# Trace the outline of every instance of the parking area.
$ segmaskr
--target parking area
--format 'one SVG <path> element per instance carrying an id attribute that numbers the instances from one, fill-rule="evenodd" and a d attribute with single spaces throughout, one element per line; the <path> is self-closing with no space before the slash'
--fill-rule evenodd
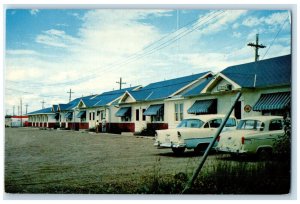
<path id="1" fill-rule="evenodd" d="M 42 130 L 35 128 L 5 128 L 5 186 L 6 192 L 36 193 L 55 192 L 57 188 L 61 193 L 63 189 L 90 189 L 101 186 L 114 185 L 132 185 L 133 187 L 140 186 L 147 180 L 158 176 L 165 177 L 172 177 L 181 172 L 190 176 L 198 164 L 200 157 L 194 154 L 193 151 L 188 151 L 182 156 L 175 156 L 170 149 L 157 149 L 153 146 L 154 138 L 150 137 L 142 137 L 108 134 L 99 134 L 86 132 L 59 130 Z M 210 169 L 216 160 L 224 160 L 224 155 L 217 155 L 211 154 L 204 166 L 204 170 Z"/>

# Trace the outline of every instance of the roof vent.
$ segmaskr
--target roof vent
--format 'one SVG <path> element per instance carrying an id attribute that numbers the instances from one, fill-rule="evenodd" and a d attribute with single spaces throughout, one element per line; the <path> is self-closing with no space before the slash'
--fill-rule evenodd
<path id="1" fill-rule="evenodd" d="M 219 85 L 217 89 L 219 91 L 227 91 L 232 90 L 232 85 L 230 84 L 227 84 L 223 85 Z"/>

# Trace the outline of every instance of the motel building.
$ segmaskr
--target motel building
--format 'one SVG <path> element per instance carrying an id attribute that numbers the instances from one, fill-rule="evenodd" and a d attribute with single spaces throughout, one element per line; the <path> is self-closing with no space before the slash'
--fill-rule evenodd
<path id="1" fill-rule="evenodd" d="M 151 84 L 137 91 L 127 91 L 119 101 L 120 108 L 116 115 L 121 119 L 120 123 L 127 123 L 131 131 L 140 132 L 144 129 L 160 129 L 175 128 L 182 119 L 190 117 L 194 115 L 209 114 L 226 114 L 229 110 L 234 101 L 237 91 L 242 92 L 242 96 L 236 104 L 232 115 L 239 119 L 252 116 L 267 115 L 284 115 L 286 110 L 290 110 L 291 92 L 291 55 L 278 57 L 229 67 L 219 73 L 213 76 L 211 72 L 179 78 Z M 185 83 L 180 82 L 185 81 Z"/>
<path id="2" fill-rule="evenodd" d="M 119 118 L 114 115 L 119 109 L 118 105 L 118 101 L 123 94 L 127 91 L 137 90 L 141 86 L 135 86 L 137 87 L 132 87 L 119 90 L 109 91 L 95 96 L 89 97 L 81 98 L 75 108 L 76 113 L 75 120 L 80 123 L 80 129 L 88 129 L 88 128 L 92 129 L 96 128 L 97 120 L 99 125 L 99 132 L 115 132 L 119 133 L 123 131 L 128 131 L 126 125 L 123 129 L 119 122 Z M 88 125 L 86 126 L 81 125 L 85 122 Z"/>
<path id="3" fill-rule="evenodd" d="M 98 119 L 100 132 L 110 132 L 114 133 L 129 132 L 141 133 L 148 130 L 153 131 L 159 129 L 175 128 L 179 124 L 181 120 L 195 115 L 208 114 L 226 114 L 233 103 L 237 92 L 241 92 L 242 96 L 236 104 L 232 115 L 239 119 L 251 116 L 268 115 L 283 115 L 291 109 L 291 54 L 259 61 L 231 66 L 226 68 L 217 74 L 210 72 L 205 72 L 188 76 L 152 83 L 144 87 L 139 86 L 131 88 L 106 92 L 96 95 L 78 98 L 67 104 L 63 104 L 53 105 L 53 107 L 29 113 L 29 124 L 35 127 L 51 127 L 57 123 L 61 128 L 80 129 L 88 129 L 94 128 Z"/>
<path id="4" fill-rule="evenodd" d="M 166 99 L 170 98 L 177 95 L 194 86 L 204 83 L 212 76 L 212 72 L 206 72 L 192 75 L 169 80 L 152 83 L 138 90 L 132 91 L 126 91 L 119 101 L 120 109 L 116 112 L 115 116 L 119 117 L 119 123 L 123 125 L 128 127 L 131 132 L 141 132 L 144 130 L 148 130 L 167 129 L 174 126 L 177 121 L 174 121 L 175 111 L 175 105 L 179 113 L 181 109 L 182 111 L 182 106 L 179 105 L 178 101 L 170 101 L 166 102 Z"/>
<path id="5" fill-rule="evenodd" d="M 39 127 L 50 128 L 54 128 L 54 127 L 56 123 L 55 114 L 52 110 L 52 107 L 48 107 L 50 108 L 46 108 L 32 112 L 28 113 L 28 126 L 31 127 Z"/>

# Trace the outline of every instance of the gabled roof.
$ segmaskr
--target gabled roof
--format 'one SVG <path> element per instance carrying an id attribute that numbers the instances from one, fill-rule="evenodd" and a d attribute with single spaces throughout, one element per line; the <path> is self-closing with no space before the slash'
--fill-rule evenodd
<path id="1" fill-rule="evenodd" d="M 203 80 L 198 84 L 193 87 L 193 88 L 186 91 L 182 93 L 182 96 L 186 97 L 188 96 L 192 96 L 199 95 L 201 92 L 208 84 L 210 82 L 214 79 L 213 78 L 212 76 L 210 77 L 205 78 L 205 80 Z"/>
<path id="2" fill-rule="evenodd" d="M 102 93 L 102 94 L 92 97 L 88 98 L 83 98 L 82 100 L 86 107 L 97 107 L 104 106 L 114 101 L 121 96 L 127 91 L 135 90 L 135 89 L 140 86 L 136 86 L 134 87 L 126 88 L 119 90 L 110 91 Z"/>
<path id="3" fill-rule="evenodd" d="M 47 107 L 49 108 L 46 108 L 35 111 L 29 113 L 26 115 L 30 115 L 45 114 L 54 114 L 54 112 L 52 112 L 52 107 Z"/>
<path id="4" fill-rule="evenodd" d="M 255 62 L 232 66 L 229 67 L 223 70 L 221 73 L 242 87 L 248 88 L 253 87 L 264 87 L 286 85 L 291 85 L 291 55 L 287 55 L 268 59 Z"/>
<path id="5" fill-rule="evenodd" d="M 158 82 L 152 83 L 136 91 L 128 91 L 129 94 L 137 101 L 149 101 L 154 100 L 165 99 L 179 90 L 205 75 L 210 72 L 205 72 L 201 73 L 188 76 L 172 79 Z"/>
<path id="6" fill-rule="evenodd" d="M 58 110 L 58 105 L 53 105 L 52 107 L 52 111 L 55 112 L 59 111 Z"/>

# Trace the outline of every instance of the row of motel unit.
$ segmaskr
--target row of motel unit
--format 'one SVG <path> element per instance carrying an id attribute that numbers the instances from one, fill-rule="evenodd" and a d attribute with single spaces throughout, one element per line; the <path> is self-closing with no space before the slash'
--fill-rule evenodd
<path id="1" fill-rule="evenodd" d="M 97 120 L 99 121 L 100 131 L 117 133 L 126 132 L 140 132 L 146 129 L 164 129 L 176 127 L 181 120 L 194 115 L 205 114 L 226 114 L 234 100 L 235 96 L 238 91 L 242 91 L 242 96 L 236 104 L 232 114 L 238 119 L 244 118 L 249 116 L 266 115 L 282 115 L 288 110 L 290 110 L 291 96 L 291 55 L 287 55 L 274 58 L 239 65 L 231 66 L 216 74 L 209 71 L 184 77 L 152 83 L 144 87 L 140 86 L 102 93 L 102 94 L 89 96 L 78 98 L 66 104 L 58 104 L 48 108 L 29 113 L 29 126 L 51 128 L 56 127 L 74 129 L 84 129 L 95 128 Z"/>

